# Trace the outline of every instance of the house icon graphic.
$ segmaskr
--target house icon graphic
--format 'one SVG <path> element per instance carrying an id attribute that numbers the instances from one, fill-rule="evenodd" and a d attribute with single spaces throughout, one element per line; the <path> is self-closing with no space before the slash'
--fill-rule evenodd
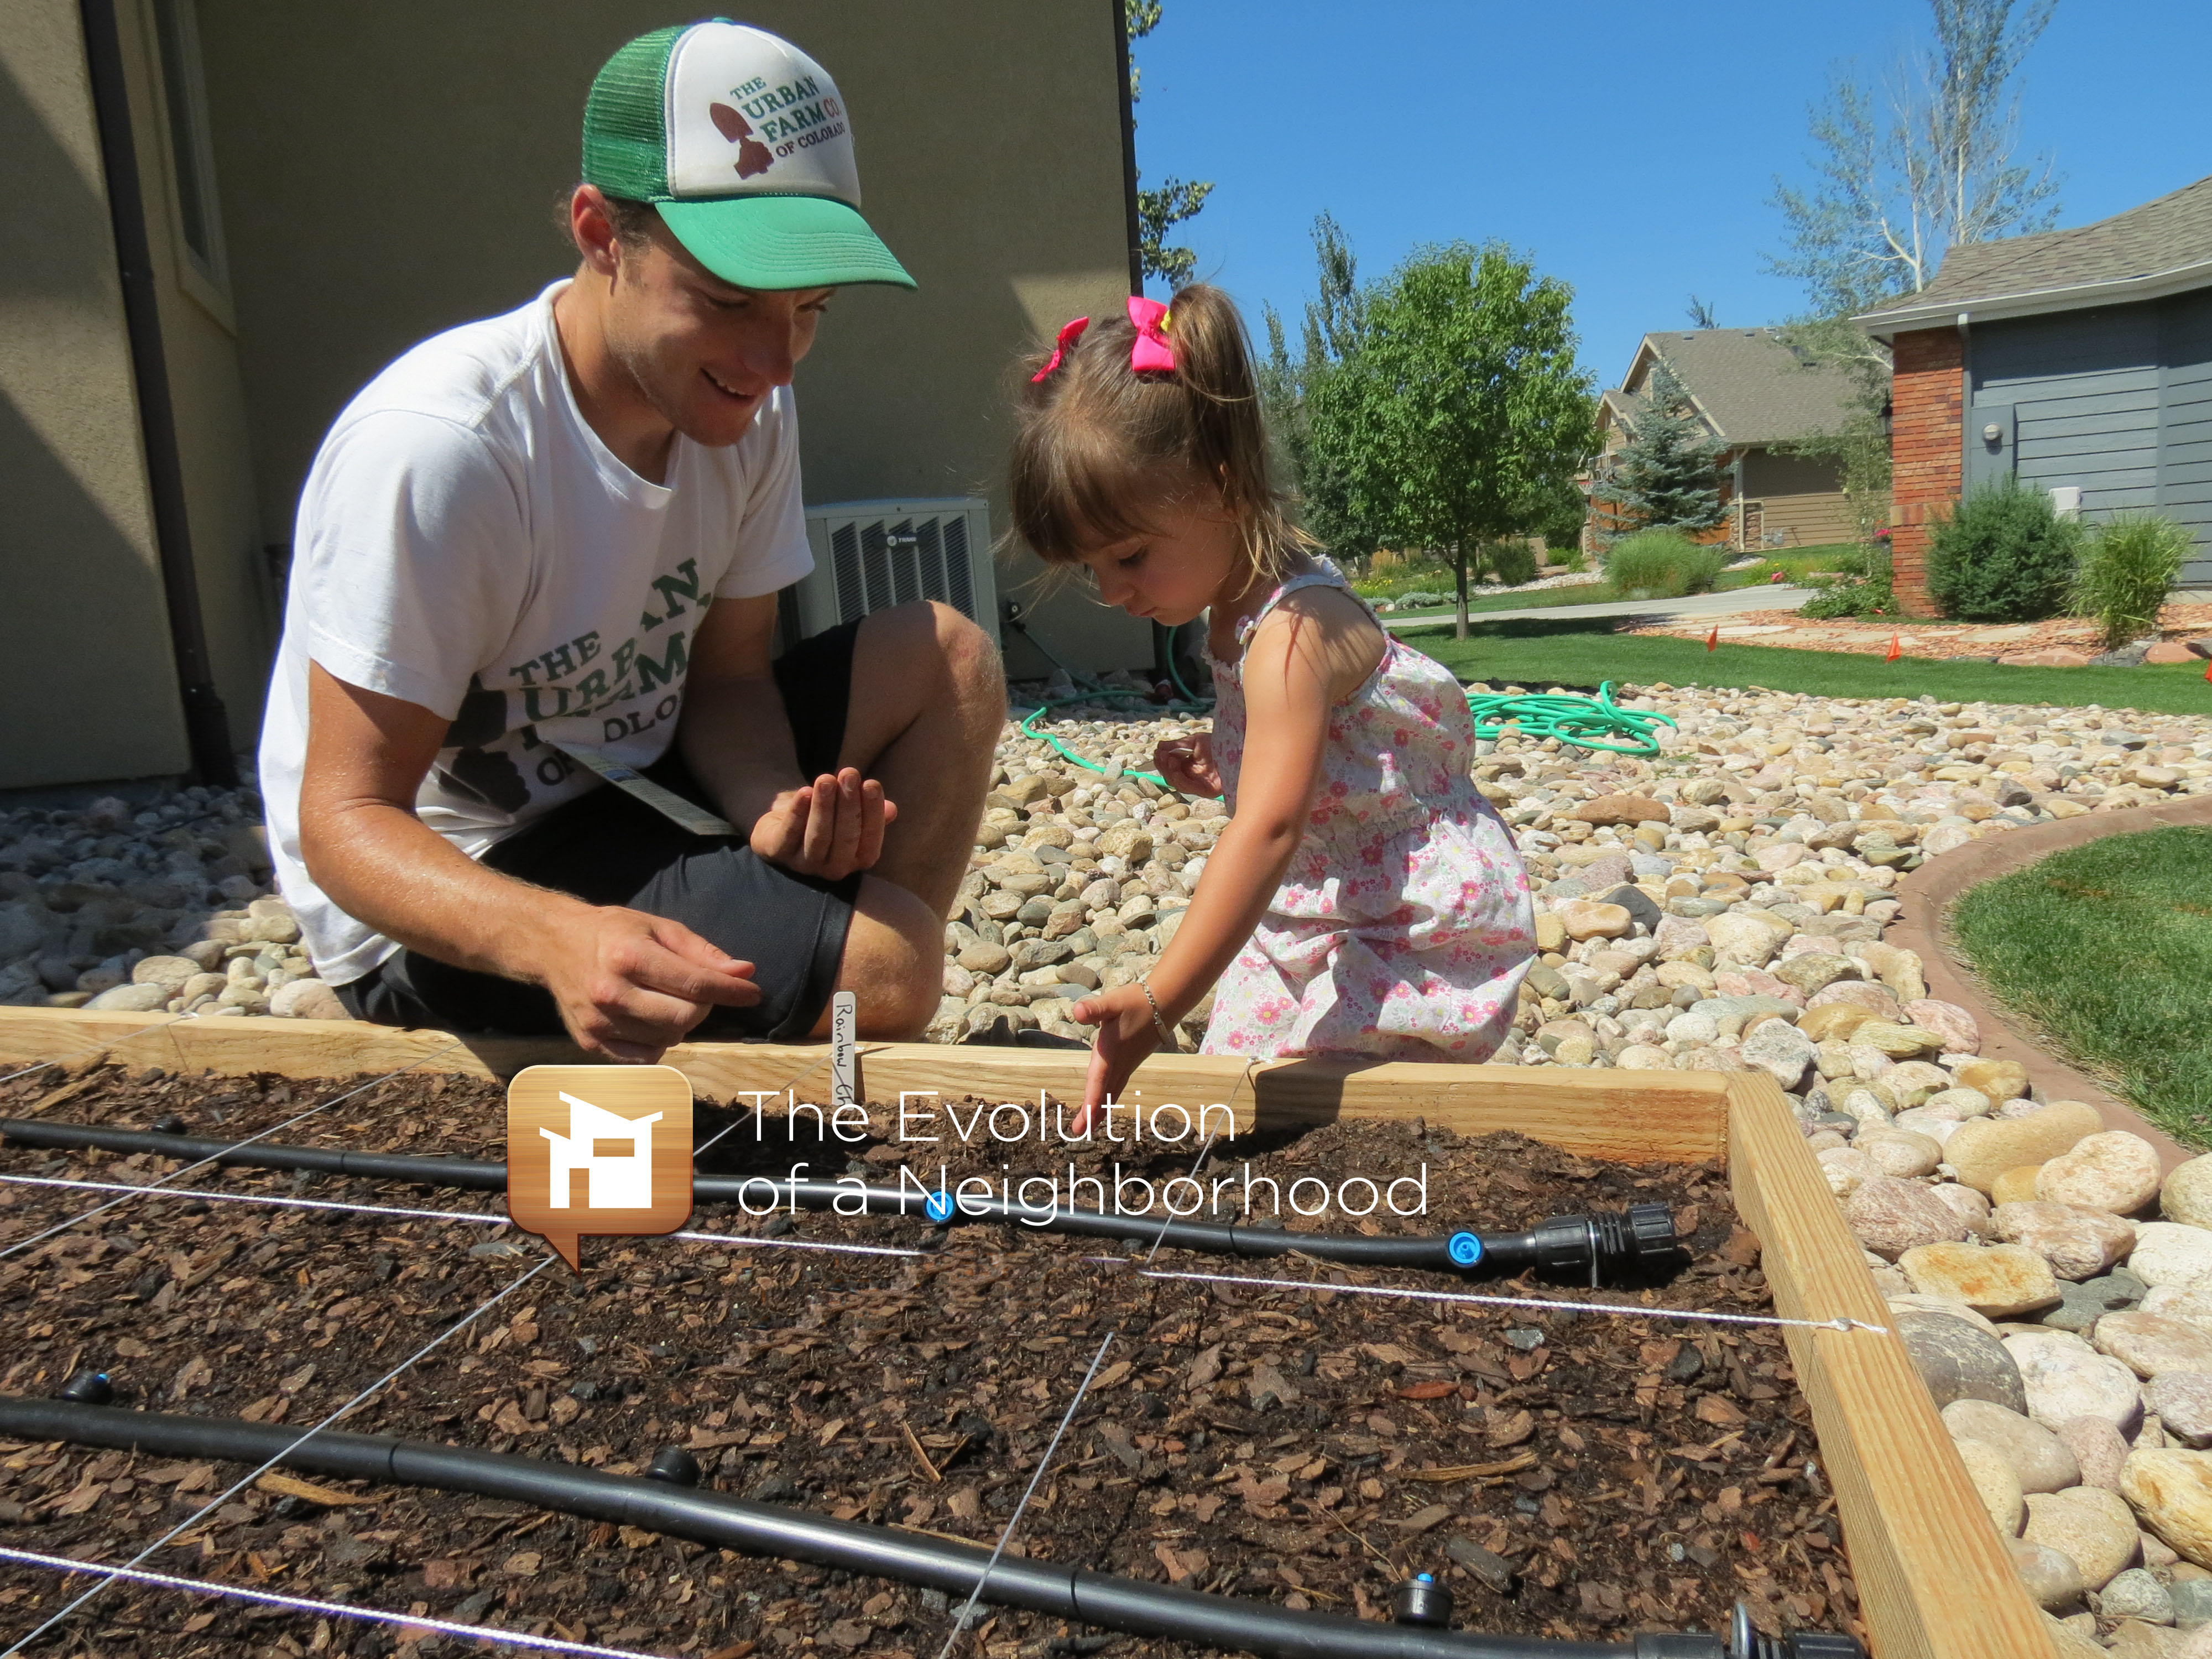
<path id="1" fill-rule="evenodd" d="M 586 1176 L 586 1207 L 594 1210 L 617 1209 L 647 1210 L 653 1207 L 652 1127 L 665 1115 L 659 1112 L 637 1119 L 625 1119 L 564 1091 L 557 1097 L 569 1107 L 569 1133 L 565 1137 L 541 1126 L 538 1131 L 551 1145 L 549 1204 L 554 1210 L 572 1207 L 572 1172 L 581 1170 Z"/>

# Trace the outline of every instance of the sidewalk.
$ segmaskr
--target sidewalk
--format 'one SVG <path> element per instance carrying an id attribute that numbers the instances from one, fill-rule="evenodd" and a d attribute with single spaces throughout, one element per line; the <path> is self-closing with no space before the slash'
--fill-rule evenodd
<path id="1" fill-rule="evenodd" d="M 1751 611 L 1795 608 L 1813 596 L 1814 590 L 1794 586 L 1763 585 L 1727 592 L 1690 596 L 1677 599 L 1607 603 L 1470 612 L 1470 625 L 1522 619 L 1631 617 L 1655 624 L 1687 618 L 1715 617 Z M 1448 613 L 1415 617 L 1385 617 L 1385 625 L 1393 629 L 1425 627 L 1450 623 L 1455 618 Z"/>

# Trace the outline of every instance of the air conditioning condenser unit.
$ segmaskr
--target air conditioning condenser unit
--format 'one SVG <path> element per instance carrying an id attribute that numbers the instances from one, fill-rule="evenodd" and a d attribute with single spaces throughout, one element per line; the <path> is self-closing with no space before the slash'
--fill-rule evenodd
<path id="1" fill-rule="evenodd" d="M 920 599 L 935 599 L 953 606 L 997 637 L 997 599 L 987 501 L 974 497 L 929 500 L 880 500 L 809 507 L 805 518 L 816 568 L 790 591 L 793 603 L 789 621 L 796 637 L 804 638 L 884 609 Z"/>

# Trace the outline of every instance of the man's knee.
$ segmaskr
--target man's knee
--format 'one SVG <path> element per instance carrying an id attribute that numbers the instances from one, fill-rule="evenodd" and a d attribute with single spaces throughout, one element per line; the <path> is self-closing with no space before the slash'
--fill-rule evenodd
<path id="1" fill-rule="evenodd" d="M 927 602 L 932 613 L 933 626 L 939 649 L 956 684 L 960 689 L 990 693 L 998 702 L 1003 703 L 1003 664 L 996 642 L 983 628 L 951 605 L 933 600 Z"/>
<path id="2" fill-rule="evenodd" d="M 956 695 L 972 699 L 987 696 L 994 702 L 1003 702 L 1003 670 L 999 648 L 988 631 L 950 604 L 933 599 L 915 601 L 872 614 L 862 626 L 870 653 L 900 659 L 911 671 L 926 672 L 932 667 L 940 667 Z"/>
<path id="3" fill-rule="evenodd" d="M 861 1036 L 876 1040 L 909 1040 L 922 1034 L 940 1005 L 944 976 L 944 923 L 926 902 L 905 888 L 875 877 L 866 878 L 856 906 L 839 977 L 840 987 L 854 990 L 860 998 Z"/>

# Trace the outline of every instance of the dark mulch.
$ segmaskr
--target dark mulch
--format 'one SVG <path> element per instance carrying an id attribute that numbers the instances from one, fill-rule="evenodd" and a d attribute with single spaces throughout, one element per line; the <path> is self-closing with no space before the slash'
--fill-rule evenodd
<path id="1" fill-rule="evenodd" d="M 1092 1242 L 975 1224 L 943 1233 L 900 1219 L 701 1210 L 695 1228 L 922 1248 L 905 1259 L 659 1240 L 587 1240 L 581 1282 L 554 1266 L 354 1414 L 345 1426 L 638 1472 L 662 1445 L 692 1447 L 719 1490 L 988 1543 L 1001 1532 L 1102 1336 L 1116 1333 L 1098 1377 L 1021 1523 L 1020 1550 L 1107 1571 L 1373 1618 L 1412 1572 L 1437 1573 L 1467 1628 L 1614 1639 L 1636 1628 L 1717 1628 L 1741 1597 L 1765 1627 L 1855 1627 L 1856 1601 L 1808 1419 L 1778 1331 L 1149 1278 Z M 124 1401 L 155 1408 L 309 1425 L 544 1259 L 538 1242 L 502 1227 L 147 1198 L 0 1262 L 0 1393 L 43 1395 L 82 1365 L 110 1370 Z M 806 1647 L 931 1659 L 951 1623 L 936 1594 L 467 1497 L 336 1482 L 358 1501 L 329 1505 L 248 1489 L 154 1559 L 168 1570 L 390 1608 L 719 1659 Z M 1524 1227 L 1553 1212 L 1660 1200 L 1674 1206 L 1693 1261 L 1668 1285 L 1594 1299 L 1739 1310 L 1767 1305 L 1755 1253 L 1711 1168 L 1598 1164 L 1520 1138 L 1365 1121 L 1217 1146 L 1210 1170 L 1277 1178 L 1429 1176 L 1426 1218 L 1286 1217 L 1299 1229 Z M 243 1474 L 243 1468 L 0 1442 L 0 1543 L 94 1559 L 131 1555 Z M 459 1653 L 457 1642 L 118 1586 L 49 1650 L 137 1655 Z M 173 1112 L 196 1133 L 248 1133 L 337 1095 L 348 1085 L 98 1071 L 59 1087 L 52 1072 L 0 1087 L 0 1111 L 143 1126 Z M 1189 1170 L 1194 1146 L 1068 1149 L 975 1144 L 793 1143 L 777 1117 L 741 1123 L 702 1167 L 896 1177 L 897 1165 L 998 1176 L 1112 1162 L 1157 1179 Z M 276 1139 L 457 1156 L 502 1156 L 502 1091 L 487 1083 L 410 1075 L 381 1084 Z M 232 1170 L 195 1173 L 193 1185 L 441 1210 L 495 1211 L 495 1196 Z M 1033 1614 L 998 1613 L 980 1635 L 989 1656 L 1200 1652 L 1141 1638 L 1096 1638 Z M 1446 1275 L 1160 1253 L 1155 1269 L 1451 1290 Z M 141 1182 L 175 1167 L 164 1160 L 0 1148 L 0 1173 Z M 38 1623 L 86 1582 L 0 1564 L 0 1642 Z M 86 1194 L 0 1185 L 0 1247 L 86 1207 Z M 1471 1289 L 1591 1299 L 1591 1292 L 1479 1285 Z M 701 1139 L 738 1119 L 702 1103 Z"/>

